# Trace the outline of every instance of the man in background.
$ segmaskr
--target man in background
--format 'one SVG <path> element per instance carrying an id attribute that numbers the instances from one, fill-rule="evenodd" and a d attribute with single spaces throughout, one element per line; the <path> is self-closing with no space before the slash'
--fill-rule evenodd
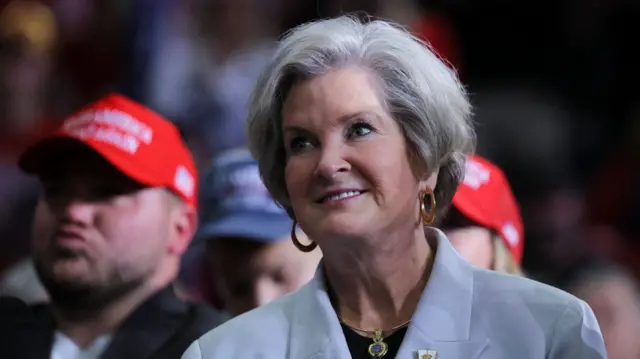
<path id="1" fill-rule="evenodd" d="M 182 255 L 190 242 L 197 226 L 197 176 L 192 157 L 173 124 L 146 108 L 120 95 L 110 95 L 87 107 L 65 121 L 58 132 L 27 149 L 20 159 L 19 165 L 24 171 L 37 177 L 42 184 L 43 194 L 38 203 L 34 221 L 32 253 L 37 273 L 50 298 L 50 304 L 29 306 L 16 299 L 3 299 L 0 303 L 0 352 L 3 358 L 95 358 L 110 359 L 133 358 L 178 358 L 191 342 L 218 324 L 218 314 L 204 306 L 183 302 L 176 296 L 172 284 L 178 272 Z"/>

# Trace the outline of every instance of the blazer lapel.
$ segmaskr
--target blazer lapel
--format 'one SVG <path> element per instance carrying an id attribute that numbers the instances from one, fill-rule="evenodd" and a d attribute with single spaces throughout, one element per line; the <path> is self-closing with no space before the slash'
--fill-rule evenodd
<path id="1" fill-rule="evenodd" d="M 490 342 L 486 337 L 471 338 L 471 323 L 473 304 L 473 268 L 459 256 L 446 237 L 440 230 L 434 230 L 437 234 L 436 238 L 430 237 L 432 248 L 436 248 L 436 256 L 430 278 L 421 298 L 398 354 L 397 358 L 416 358 L 418 350 L 431 350 L 438 354 L 433 359 L 476 359 Z"/>
<path id="2" fill-rule="evenodd" d="M 341 327 L 336 314 L 326 290 L 322 266 L 320 265 L 317 270 L 314 279 L 295 295 L 299 296 L 294 302 L 290 344 L 290 353 L 289 358 L 298 358 L 352 359 Z"/>
<path id="3" fill-rule="evenodd" d="M 101 355 L 100 359 L 114 359 L 131 358 L 144 359 L 151 358 L 171 337 L 180 328 L 183 316 L 188 312 L 188 306 L 177 298 L 173 291 L 173 287 L 169 286 L 156 294 L 138 308 L 119 328 L 105 352 Z"/>

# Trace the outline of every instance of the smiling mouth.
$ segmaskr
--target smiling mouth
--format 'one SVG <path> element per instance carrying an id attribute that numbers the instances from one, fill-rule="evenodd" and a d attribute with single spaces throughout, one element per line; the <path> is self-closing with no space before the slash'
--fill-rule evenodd
<path id="1" fill-rule="evenodd" d="M 367 191 L 356 191 L 350 190 L 352 191 L 346 191 L 334 194 L 324 197 L 317 202 L 320 203 L 326 203 L 326 202 L 342 200 L 358 196 L 366 192 Z"/>

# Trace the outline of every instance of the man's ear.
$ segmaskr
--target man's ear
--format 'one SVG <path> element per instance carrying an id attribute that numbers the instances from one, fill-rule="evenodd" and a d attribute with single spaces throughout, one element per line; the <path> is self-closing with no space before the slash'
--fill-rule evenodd
<path id="1" fill-rule="evenodd" d="M 178 203 L 171 210 L 169 219 L 171 224 L 171 229 L 174 235 L 169 244 L 168 249 L 170 253 L 180 256 L 187 250 L 196 232 L 198 222 L 198 218 L 196 209 L 183 203 Z"/>

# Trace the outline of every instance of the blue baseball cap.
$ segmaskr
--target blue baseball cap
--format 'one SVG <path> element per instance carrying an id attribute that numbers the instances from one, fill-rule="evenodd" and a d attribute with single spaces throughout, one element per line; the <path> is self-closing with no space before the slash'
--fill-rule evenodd
<path id="1" fill-rule="evenodd" d="M 290 233 L 293 222 L 281 206 L 275 203 L 262 181 L 259 172 L 257 162 L 245 148 L 229 150 L 221 153 L 213 159 L 210 167 L 201 183 L 200 216 L 200 226 L 196 237 L 202 240 L 217 238 L 244 238 L 265 243 L 272 243 L 287 237 Z"/>

